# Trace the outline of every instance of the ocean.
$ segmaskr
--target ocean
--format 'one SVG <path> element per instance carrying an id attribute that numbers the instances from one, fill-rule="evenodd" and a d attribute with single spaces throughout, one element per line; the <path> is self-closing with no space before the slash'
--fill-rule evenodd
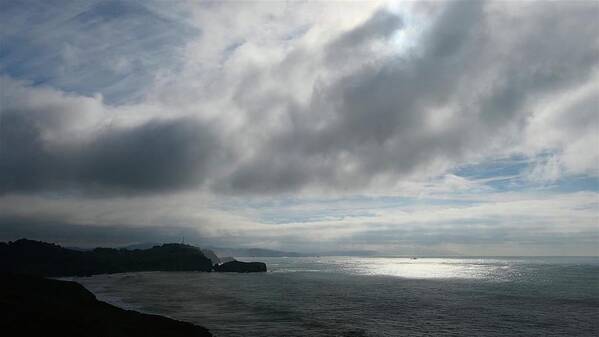
<path id="1" fill-rule="evenodd" d="M 96 294 L 99 299 L 118 306 L 192 322 L 208 328 L 216 337 L 235 336 L 599 336 L 599 258 L 580 257 L 506 258 L 436 258 L 367 257 L 305 257 L 299 258 L 240 258 L 240 260 L 267 262 L 268 273 L 243 274 L 188 272 L 150 272 L 101 275 L 74 279 Z"/>

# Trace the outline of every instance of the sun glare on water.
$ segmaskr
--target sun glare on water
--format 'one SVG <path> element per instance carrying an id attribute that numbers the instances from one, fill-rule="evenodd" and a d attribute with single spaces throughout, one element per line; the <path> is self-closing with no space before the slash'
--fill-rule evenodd
<path id="1" fill-rule="evenodd" d="M 347 261 L 346 268 L 357 274 L 376 275 L 383 275 L 410 278 L 437 279 L 447 278 L 478 279 L 496 277 L 502 274 L 507 274 L 509 266 L 504 266 L 493 264 L 484 263 L 483 261 L 466 261 L 458 259 L 428 258 L 419 259 L 403 258 L 374 258 L 372 259 L 359 259 L 352 261 Z"/>

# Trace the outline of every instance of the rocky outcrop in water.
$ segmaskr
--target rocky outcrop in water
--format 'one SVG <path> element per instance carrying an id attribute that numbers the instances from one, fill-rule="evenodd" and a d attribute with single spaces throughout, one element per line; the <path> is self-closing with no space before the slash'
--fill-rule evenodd
<path id="1" fill-rule="evenodd" d="M 96 299 L 94 295 L 79 284 L 74 282 L 54 280 L 31 276 L 6 273 L 0 273 L 0 324 L 3 336 L 75 336 L 98 337 L 205 337 L 212 336 L 208 330 L 200 326 L 155 315 L 144 314 L 134 311 L 121 309 Z"/>
<path id="2" fill-rule="evenodd" d="M 244 262 L 235 260 L 218 265 L 214 266 L 215 271 L 220 272 L 235 272 L 240 273 L 261 272 L 267 272 L 266 264 L 261 262 Z"/>

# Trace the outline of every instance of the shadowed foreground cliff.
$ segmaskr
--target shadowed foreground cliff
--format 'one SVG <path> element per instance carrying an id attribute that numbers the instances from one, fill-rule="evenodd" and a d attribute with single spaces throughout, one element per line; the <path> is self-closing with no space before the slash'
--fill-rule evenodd
<path id="1" fill-rule="evenodd" d="M 143 314 L 135 311 L 121 309 L 96 299 L 94 295 L 79 284 L 74 282 L 54 280 L 31 276 L 0 273 L 0 325 L 5 336 L 75 336 L 98 337 L 161 337 L 165 336 L 176 337 L 193 337 L 212 336 L 208 330 L 202 327 L 156 315 Z"/>

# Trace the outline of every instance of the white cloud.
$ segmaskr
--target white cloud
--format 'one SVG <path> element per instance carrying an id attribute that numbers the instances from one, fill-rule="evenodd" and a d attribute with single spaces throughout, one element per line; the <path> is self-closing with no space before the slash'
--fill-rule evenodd
<path id="1" fill-rule="evenodd" d="M 5 211 L 19 217 L 54 217 L 69 223 L 191 226 L 207 237 L 253 242 L 272 246 L 317 240 L 339 243 L 341 237 L 377 241 L 386 248 L 385 237 L 392 230 L 416 241 L 442 233 L 450 240 L 465 240 L 470 230 L 483 236 L 487 228 L 513 241 L 510 232 L 539 241 L 545 233 L 592 232 L 597 197 L 596 193 L 536 195 L 495 193 L 492 183 L 528 178 L 527 183 L 555 183 L 573 176 L 599 177 L 598 50 L 596 3 L 510 3 L 494 2 L 392 3 L 365 2 L 345 4 L 282 3 L 179 3 L 165 2 L 96 4 L 92 1 L 60 8 L 38 3 L 36 11 L 13 9 L 2 18 L 0 38 L 15 49 L 0 58 L 2 97 L 0 127 L 0 189 Z M 262 219 L 261 210 L 243 206 L 222 210 L 231 199 L 276 200 L 292 195 L 304 201 L 296 210 L 285 206 L 273 207 L 269 215 L 291 212 L 304 221 L 289 218 L 276 225 Z M 457 167 L 520 155 L 531 165 L 522 172 L 465 177 L 456 174 Z M 354 196 L 369 197 L 399 196 L 421 204 L 414 208 L 403 205 L 396 210 L 379 205 L 368 211 L 368 201 L 350 202 Z M 329 200 L 339 198 L 351 205 L 332 209 L 309 202 L 317 196 Z M 471 202 L 466 206 L 450 206 L 454 201 Z M 319 216 L 305 216 L 315 210 Z"/>
<path id="2" fill-rule="evenodd" d="M 543 172 L 535 176 L 541 178 L 546 176 L 550 180 L 555 180 L 563 175 L 575 175 L 586 174 L 594 176 L 599 176 L 599 95 L 599 72 L 595 72 L 593 77 L 584 85 L 565 92 L 561 95 L 556 95 L 543 101 L 537 108 L 530 118 L 524 137 L 525 152 L 533 156 L 537 153 L 548 151 L 554 152 L 550 159 L 543 159 L 537 164 Z"/>

